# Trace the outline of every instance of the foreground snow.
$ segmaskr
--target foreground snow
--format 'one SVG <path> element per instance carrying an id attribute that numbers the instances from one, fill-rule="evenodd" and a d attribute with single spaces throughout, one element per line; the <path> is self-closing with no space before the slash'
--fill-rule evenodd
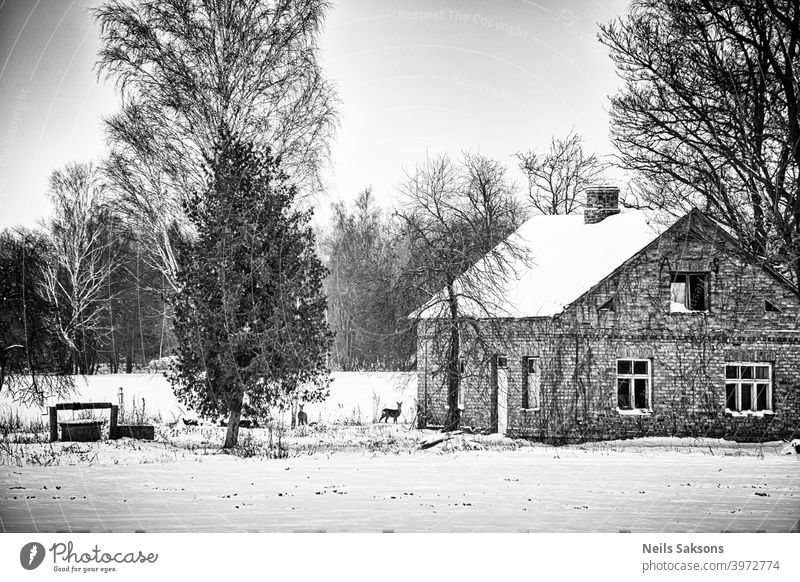
<path id="1" fill-rule="evenodd" d="M 305 454 L 282 460 L 248 459 L 218 454 L 204 455 L 160 443 L 123 442 L 94 444 L 55 444 L 82 454 L 73 466 L 0 466 L 0 532 L 119 531 L 177 532 L 192 531 L 519 532 L 687 532 L 756 531 L 781 532 L 800 531 L 800 457 L 780 454 L 781 442 L 762 446 L 674 439 L 668 442 L 629 441 L 569 447 L 523 446 L 509 439 L 465 437 L 422 452 L 410 445 L 431 435 L 392 426 L 373 430 L 398 442 L 392 452 L 332 452 Z M 470 443 L 485 450 L 463 450 Z"/>
<path id="2" fill-rule="evenodd" d="M 251 458 L 218 454 L 225 429 L 213 426 L 186 427 L 179 419 L 193 415 L 178 403 L 164 377 L 157 375 L 108 375 L 80 379 L 74 400 L 117 402 L 117 391 L 122 385 L 126 407 L 145 405 L 145 416 L 160 420 L 156 443 L 125 439 L 95 443 L 46 443 L 47 431 L 16 430 L 0 438 L 0 532 L 130 531 L 252 531 L 561 532 L 639 532 L 800 531 L 800 456 L 781 454 L 786 443 L 743 444 L 714 439 L 647 438 L 554 448 L 495 436 L 457 435 L 422 452 L 417 445 L 442 438 L 437 432 L 409 430 L 416 388 L 414 374 L 380 373 L 337 373 L 327 402 L 306 405 L 309 421 L 319 423 L 282 434 L 291 458 L 270 461 L 270 439 L 278 436 L 265 429 L 242 429 L 240 453 Z M 0 397 L 0 413 L 5 419 L 12 412 L 26 421 L 42 420 L 40 409 L 24 409 Z M 404 411 L 400 425 L 373 424 L 382 408 L 400 402 Z"/>

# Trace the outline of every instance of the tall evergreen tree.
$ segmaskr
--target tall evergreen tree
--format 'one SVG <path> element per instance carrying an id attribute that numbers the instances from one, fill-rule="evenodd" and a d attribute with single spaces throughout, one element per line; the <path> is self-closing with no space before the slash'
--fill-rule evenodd
<path id="1" fill-rule="evenodd" d="M 174 298 L 174 322 L 178 343 L 177 362 L 170 376 L 179 398 L 205 416 L 228 413 L 229 419 L 224 448 L 236 446 L 242 407 L 246 401 L 255 409 L 286 404 L 300 395 L 305 401 L 323 398 L 328 382 L 327 351 L 332 337 L 325 319 L 326 300 L 321 288 L 327 272 L 315 253 L 314 234 L 310 226 L 311 211 L 298 211 L 294 203 L 298 193 L 274 156 L 260 151 L 226 129 L 219 134 L 213 157 L 207 162 L 208 188 L 192 196 L 185 210 L 196 236 L 178 246 L 182 266 L 178 273 L 179 291 Z"/>

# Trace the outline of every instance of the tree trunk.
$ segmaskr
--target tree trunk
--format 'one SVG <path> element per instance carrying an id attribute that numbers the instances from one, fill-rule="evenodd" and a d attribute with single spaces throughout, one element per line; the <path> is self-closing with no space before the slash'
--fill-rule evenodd
<path id="1" fill-rule="evenodd" d="M 234 396 L 231 404 L 230 415 L 228 423 L 226 436 L 223 449 L 230 449 L 235 447 L 238 442 L 239 427 L 240 423 L 243 401 L 243 395 L 241 392 L 237 392 Z"/>
<path id="2" fill-rule="evenodd" d="M 133 330 L 130 326 L 126 331 L 127 338 L 126 339 L 126 346 L 127 350 L 126 361 L 126 373 L 131 375 L 133 367 Z"/>
<path id="3" fill-rule="evenodd" d="M 457 300 L 454 289 L 451 283 L 448 287 L 448 299 L 450 311 L 450 342 L 447 358 L 447 380 L 448 384 L 447 395 L 448 410 L 443 431 L 452 431 L 458 428 L 460 421 L 460 411 L 458 407 L 458 399 L 460 379 L 459 359 L 460 349 L 460 338 L 458 324 L 458 309 Z"/>

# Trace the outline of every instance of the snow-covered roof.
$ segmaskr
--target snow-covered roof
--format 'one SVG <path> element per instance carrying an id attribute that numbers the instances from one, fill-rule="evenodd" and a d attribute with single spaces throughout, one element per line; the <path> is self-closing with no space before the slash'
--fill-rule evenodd
<path id="1" fill-rule="evenodd" d="M 659 233 L 655 224 L 650 222 L 643 211 L 631 211 L 610 216 L 595 224 L 585 224 L 583 215 L 540 215 L 527 220 L 512 236 L 518 245 L 527 250 L 528 257 L 513 261 L 514 266 L 501 284 L 504 290 L 498 297 L 489 301 L 492 305 L 490 312 L 494 317 L 549 317 L 557 314 L 655 239 Z M 462 313 L 476 317 L 488 317 L 485 308 L 478 309 L 475 304 L 462 300 L 460 306 Z M 420 310 L 421 317 L 436 317 L 433 299 Z M 472 269 L 479 273 L 489 273 L 493 270 L 487 265 L 487 259 L 482 259 Z"/>

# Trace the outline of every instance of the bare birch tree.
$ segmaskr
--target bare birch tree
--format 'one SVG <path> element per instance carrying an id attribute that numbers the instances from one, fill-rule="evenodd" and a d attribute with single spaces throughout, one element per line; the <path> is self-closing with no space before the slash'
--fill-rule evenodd
<path id="1" fill-rule="evenodd" d="M 97 66 L 99 74 L 115 81 L 124 101 L 121 111 L 105 122 L 111 150 L 105 169 L 118 195 L 118 206 L 150 252 L 150 260 L 164 272 L 173 288 L 178 265 L 173 245 L 187 223 L 182 206 L 190 194 L 204 189 L 203 161 L 213 154 L 214 138 L 223 126 L 259 146 L 268 145 L 306 195 L 319 187 L 319 173 L 328 153 L 328 140 L 336 124 L 334 88 L 324 77 L 317 62 L 317 39 L 329 4 L 322 0 L 109 0 L 93 12 L 101 26 L 101 45 Z"/>
<path id="2" fill-rule="evenodd" d="M 52 173 L 50 180 L 50 194 L 54 209 L 47 231 L 51 255 L 44 269 L 43 283 L 47 298 L 55 308 L 58 333 L 71 352 L 74 370 L 82 374 L 90 373 L 97 361 L 97 344 L 108 331 L 103 322 L 107 306 L 107 282 L 110 271 L 109 262 L 114 261 L 108 252 L 110 245 L 107 229 L 108 210 L 105 205 L 107 192 L 96 168 L 90 164 L 73 164 Z"/>

